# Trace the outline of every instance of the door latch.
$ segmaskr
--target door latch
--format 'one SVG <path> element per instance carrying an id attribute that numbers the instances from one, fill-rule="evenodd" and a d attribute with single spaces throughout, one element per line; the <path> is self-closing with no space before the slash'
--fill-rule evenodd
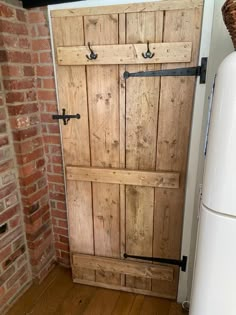
<path id="1" fill-rule="evenodd" d="M 62 119 L 65 126 L 66 125 L 67 125 L 70 119 L 74 118 L 76 119 L 80 119 L 81 115 L 80 117 L 80 114 L 70 115 L 66 114 L 66 111 L 63 107 L 62 111 L 62 115 L 57 115 L 59 114 L 53 115 L 52 114 L 52 119 L 58 120 Z"/>

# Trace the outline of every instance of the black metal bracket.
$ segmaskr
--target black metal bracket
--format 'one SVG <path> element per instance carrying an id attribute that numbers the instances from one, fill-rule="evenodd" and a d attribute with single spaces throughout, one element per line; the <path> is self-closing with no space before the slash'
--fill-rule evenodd
<path id="1" fill-rule="evenodd" d="M 66 110 L 64 109 L 62 109 L 62 115 L 52 115 L 52 119 L 59 120 L 57 119 L 62 119 L 65 126 L 66 125 L 67 125 L 70 119 L 74 118 L 76 119 L 80 119 L 81 115 L 80 117 L 80 114 L 70 115 L 66 115 Z"/>
<path id="2" fill-rule="evenodd" d="M 123 254 L 124 258 L 131 258 L 143 260 L 155 262 L 163 263 L 163 264 L 176 265 L 180 267 L 181 267 L 181 271 L 186 272 L 187 262 L 187 256 L 183 256 L 182 259 L 182 260 L 171 259 L 161 258 L 153 257 L 139 256 L 133 255 L 129 255 L 125 253 Z"/>
<path id="3" fill-rule="evenodd" d="M 151 77 L 172 76 L 200 76 L 200 84 L 204 84 L 206 82 L 206 78 L 207 64 L 208 59 L 209 58 L 205 57 L 201 59 L 201 66 L 193 67 L 182 68 L 172 69 L 166 69 L 154 71 L 144 71 L 131 73 L 127 71 L 124 72 L 124 78 L 127 79 L 131 77 Z"/>

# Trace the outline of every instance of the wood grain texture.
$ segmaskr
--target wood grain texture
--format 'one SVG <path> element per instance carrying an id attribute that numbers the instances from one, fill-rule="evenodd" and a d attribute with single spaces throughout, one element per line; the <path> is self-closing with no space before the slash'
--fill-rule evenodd
<path id="1" fill-rule="evenodd" d="M 154 172 L 130 170 L 126 169 L 118 169 L 94 168 L 69 166 L 66 168 L 67 180 L 75 180 L 93 182 L 104 183 L 108 183 L 128 185 L 147 186 L 154 187 L 179 188 L 179 174 L 175 172 Z"/>
<path id="2" fill-rule="evenodd" d="M 55 10 L 50 12 L 52 17 L 69 16 L 78 16 L 95 15 L 99 15 L 117 13 L 145 12 L 163 10 L 161 11 L 172 10 L 186 10 L 195 8 L 199 8 L 203 6 L 203 0 L 160 0 L 162 1 L 155 2 L 135 3 L 116 5 L 105 6 L 69 9 Z"/>
<path id="3" fill-rule="evenodd" d="M 18 299 L 6 315 L 28 314 L 59 315 L 74 315 L 83 314 L 89 311 L 91 315 L 103 315 L 104 302 L 111 305 L 107 307 L 111 315 L 132 315 L 149 314 L 148 312 L 144 313 L 145 310 L 155 310 L 157 315 L 180 315 L 187 314 L 181 310 L 181 306 L 169 300 L 157 298 L 152 298 L 139 294 L 123 292 L 116 292 L 79 284 L 73 284 L 71 278 L 71 274 L 70 270 L 57 266 L 40 285 L 33 284 L 22 297 Z"/>
<path id="4" fill-rule="evenodd" d="M 85 255 L 73 253 L 72 256 L 72 262 L 75 267 L 83 268 L 87 268 L 93 270 L 99 270 L 102 272 L 106 272 L 119 273 L 136 276 L 135 275 L 147 278 L 151 278 L 160 280 L 165 281 L 173 281 L 173 268 L 171 267 L 160 265 L 156 265 L 148 263 L 137 262 L 133 261 L 102 257 L 91 257 L 91 255 Z"/>
<path id="5" fill-rule="evenodd" d="M 89 109 L 90 125 L 91 157 L 92 166 L 107 167 L 119 167 L 119 114 L 118 65 L 112 66 L 93 66 L 87 67 L 87 88 Z M 93 183 L 93 202 L 95 254 L 111 257 L 119 257 L 120 253 L 119 214 L 119 186 L 97 183 Z M 85 42 L 91 42 L 91 44 L 118 44 L 118 14 L 110 15 L 84 17 Z M 106 274 L 100 272 L 96 272 L 96 281 L 116 284 L 120 284 L 120 275 Z"/>
<path id="6" fill-rule="evenodd" d="M 89 122 L 87 98 L 86 73 L 84 66 L 64 67 L 61 66 L 56 68 L 57 74 L 57 84 L 58 88 L 59 104 L 58 108 L 60 113 L 64 107 L 67 113 L 71 114 L 80 113 L 82 119 L 78 120 L 73 120 L 65 127 L 61 122 L 63 153 L 65 167 L 67 164 L 73 165 L 90 166 L 91 162 L 90 150 L 89 145 L 90 141 L 89 132 Z M 92 202 L 91 183 L 75 182 L 67 183 L 68 209 L 68 218 L 70 245 L 72 249 L 82 253 L 94 254 Z M 53 34 L 55 48 L 59 46 L 84 45 L 84 40 L 83 17 L 61 17 L 52 21 Z M 95 274 L 88 272 L 85 269 L 80 271 L 81 278 L 90 280 L 95 279 Z"/>
<path id="7" fill-rule="evenodd" d="M 157 147 L 157 160 L 156 169 L 161 170 L 167 169 L 180 172 L 180 189 L 173 192 L 168 189 L 155 190 L 155 195 L 156 205 L 154 215 L 154 233 L 153 254 L 159 257 L 163 257 L 180 258 L 180 252 L 182 232 L 183 209 L 184 205 L 186 168 L 187 164 L 189 137 L 191 126 L 191 121 L 193 100 L 195 85 L 195 78 L 167 78 L 162 77 L 161 85 L 158 138 Z M 193 42 L 193 52 L 191 66 L 196 66 L 198 60 L 199 44 L 202 10 L 200 9 L 193 10 L 166 12 L 164 32 L 164 41 L 182 41 L 189 40 Z M 157 280 L 153 281 L 152 290 L 158 292 L 168 292 L 176 297 L 178 278 L 178 270 L 175 271 L 175 280 L 172 285 L 168 284 L 161 284 Z M 190 66 L 186 64 L 176 64 L 175 67 L 179 67 Z M 174 65 L 162 65 L 162 68 L 172 68 Z"/>
<path id="8" fill-rule="evenodd" d="M 177 42 L 175 43 L 151 43 L 149 44 L 151 52 L 155 55 L 150 59 L 146 59 L 141 55 L 147 51 L 147 44 L 105 45 L 93 46 L 92 49 L 97 55 L 97 59 L 89 60 L 87 57 L 90 53 L 88 46 L 57 47 L 57 61 L 59 65 L 94 65 L 127 64 L 145 64 L 166 63 L 189 62 L 191 61 L 192 47 L 192 42 Z"/>
<path id="9" fill-rule="evenodd" d="M 126 167 L 131 169 L 142 170 L 155 170 L 158 116 L 159 98 L 159 86 L 160 78 L 133 78 L 126 82 Z M 126 231 L 127 253 L 131 252 L 135 255 L 143 255 L 152 256 L 153 222 L 154 196 L 154 192 L 153 188 L 142 187 L 126 187 Z M 127 43 L 144 43 L 148 40 L 152 42 L 162 42 L 163 12 L 149 12 L 147 13 L 131 13 L 127 14 L 126 26 L 127 24 L 126 37 Z M 141 289 L 151 289 L 151 281 L 146 279 L 131 277 L 126 277 L 126 286 Z M 127 71 L 132 72 L 159 69 L 158 65 L 135 65 L 131 66 L 127 66 Z"/>

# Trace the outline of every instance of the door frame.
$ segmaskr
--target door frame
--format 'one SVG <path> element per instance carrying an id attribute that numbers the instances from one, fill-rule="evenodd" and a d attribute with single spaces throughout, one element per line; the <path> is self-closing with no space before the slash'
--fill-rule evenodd
<path id="1" fill-rule="evenodd" d="M 185 273 L 180 272 L 177 301 L 182 302 L 189 298 L 190 294 L 191 284 L 193 269 L 193 265 L 195 254 L 195 249 L 196 233 L 193 233 L 193 227 L 197 225 L 197 212 L 199 201 L 198 167 L 199 161 L 203 153 L 200 144 L 203 125 L 202 126 L 204 110 L 207 105 L 205 101 L 206 88 L 206 84 L 201 85 L 198 78 L 197 80 L 194 101 L 191 132 L 189 148 L 189 153 L 187 170 L 185 202 L 184 213 L 182 237 L 181 255 L 188 256 L 189 262 L 187 271 Z M 203 17 L 201 34 L 199 58 L 199 65 L 201 62 L 201 57 L 209 57 L 211 39 L 214 5 L 214 1 L 210 0 L 204 0 L 204 6 Z M 111 0 L 86 0 L 86 1 L 66 3 L 53 5 L 48 6 L 49 25 L 51 41 L 52 52 L 54 51 L 54 47 L 52 37 L 52 26 L 50 12 L 54 10 L 77 8 L 101 6 L 111 5 Z M 113 0 L 112 5 L 129 3 L 158 2 L 163 0 Z M 53 62 L 55 77 L 56 80 L 56 66 L 54 52 L 53 55 Z M 58 93 L 57 82 L 55 79 L 57 102 L 58 100 Z"/>

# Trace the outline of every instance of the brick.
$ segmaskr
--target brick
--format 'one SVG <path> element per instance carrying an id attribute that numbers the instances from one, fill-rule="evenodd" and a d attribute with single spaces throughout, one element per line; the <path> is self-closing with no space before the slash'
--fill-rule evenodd
<path id="1" fill-rule="evenodd" d="M 53 124 L 57 126 L 59 126 L 58 122 L 52 119 L 52 114 L 46 113 L 41 113 L 41 121 L 44 123 L 49 123 Z"/>
<path id="2" fill-rule="evenodd" d="M 2 68 L 2 73 L 3 77 L 18 77 L 22 75 L 22 68 L 21 66 L 9 65 L 3 65 Z"/>
<path id="3" fill-rule="evenodd" d="M 7 52 L 7 60 L 14 63 L 31 63 L 31 54 L 29 52 L 15 51 L 11 51 Z"/>
<path id="4" fill-rule="evenodd" d="M 40 63 L 51 63 L 51 65 L 53 61 L 52 58 L 51 52 L 42 52 L 44 53 L 40 53 Z"/>
<path id="5" fill-rule="evenodd" d="M 10 218 L 9 224 L 11 229 L 14 229 L 15 228 L 21 224 L 21 217 L 18 215 L 16 216 L 11 219 Z"/>
<path id="6" fill-rule="evenodd" d="M 12 252 L 11 244 L 6 247 L 0 250 L 0 262 L 1 262 L 13 253 Z"/>
<path id="7" fill-rule="evenodd" d="M 44 79 L 43 82 L 43 88 L 46 89 L 55 89 L 55 83 L 54 79 Z"/>
<path id="8" fill-rule="evenodd" d="M 19 206 L 14 206 L 16 207 L 13 207 L 5 211 L 1 214 L 0 215 L 0 222 L 3 223 L 4 223 L 14 216 L 19 212 Z"/>
<path id="9" fill-rule="evenodd" d="M 24 104 L 11 106 L 10 104 L 8 107 L 8 112 L 10 116 L 22 115 L 34 113 L 38 111 L 38 107 L 37 103 L 32 103 L 28 104 Z"/>
<path id="10" fill-rule="evenodd" d="M 30 196 L 27 198 L 22 198 L 24 204 L 30 205 L 36 202 L 37 201 L 43 196 L 47 194 L 47 187 L 45 187 L 43 188 Z"/>
<path id="11" fill-rule="evenodd" d="M 18 193 L 16 192 L 10 195 L 10 196 L 5 199 L 6 207 L 9 207 L 17 203 L 18 201 Z"/>
<path id="12" fill-rule="evenodd" d="M 0 277 L 0 285 L 3 285 L 15 272 L 15 266 L 12 266 L 6 270 Z"/>
<path id="13" fill-rule="evenodd" d="M 50 40 L 48 39 L 37 39 L 32 41 L 32 47 L 33 51 L 34 51 L 51 50 Z"/>
<path id="14" fill-rule="evenodd" d="M 24 76 L 34 76 L 35 74 L 35 70 L 33 66 L 24 66 Z"/>
<path id="15" fill-rule="evenodd" d="M 23 100 L 24 102 L 25 96 L 23 92 L 10 92 L 6 93 L 6 101 L 8 104 L 12 104 L 17 102 L 21 102 L 22 104 Z"/>
<path id="16" fill-rule="evenodd" d="M 22 227 L 20 226 L 18 227 L 13 231 L 9 233 L 1 239 L 1 247 L 3 247 L 9 244 L 13 241 L 19 236 L 22 235 L 23 231 L 22 233 Z"/>
<path id="17" fill-rule="evenodd" d="M 9 17 L 14 17 L 14 10 L 8 6 L 1 3 L 0 6 L 0 17 L 11 18 Z"/>
<path id="18" fill-rule="evenodd" d="M 28 196 L 35 192 L 36 192 L 37 188 L 37 186 L 38 185 L 34 184 L 28 187 L 23 187 L 19 188 L 21 189 L 21 192 L 22 196 Z"/>
<path id="19" fill-rule="evenodd" d="M 10 302 L 16 294 L 19 289 L 19 284 L 17 283 L 8 291 L 7 292 L 0 301 L 0 307 L 1 307 L 5 306 L 6 302 Z"/>
<path id="20" fill-rule="evenodd" d="M 35 150 L 30 153 L 25 154 L 23 155 L 19 155 L 17 158 L 19 164 L 24 164 L 32 161 L 35 160 L 44 155 L 44 153 L 43 148 L 36 148 Z"/>
<path id="21" fill-rule="evenodd" d="M 25 265 L 19 269 L 7 282 L 6 285 L 7 289 L 11 288 L 25 273 L 27 270 L 27 265 Z"/>
<path id="22" fill-rule="evenodd" d="M 6 185 L 16 180 L 15 171 L 10 169 L 11 170 L 9 170 L 5 173 L 1 174 L 2 180 L 2 185 Z"/>
<path id="23" fill-rule="evenodd" d="M 60 227 L 54 227 L 54 233 L 68 237 L 68 230 Z"/>
<path id="24" fill-rule="evenodd" d="M 28 35 L 28 30 L 26 25 L 21 23 L 12 22 L 4 20 L 2 20 L 1 23 L 1 31 L 7 33 L 21 35 Z"/>
<path id="25" fill-rule="evenodd" d="M 17 48 L 18 46 L 18 38 L 15 34 L 13 35 L 8 35 L 10 34 L 4 35 L 5 34 L 0 34 L 0 42 L 2 42 L 2 46 L 4 46 L 6 48 Z"/>
<path id="26" fill-rule="evenodd" d="M 25 22 L 27 21 L 26 16 L 26 15 L 25 11 L 18 9 L 16 9 L 16 16 L 18 21 Z"/>
<path id="27" fill-rule="evenodd" d="M 13 139 L 17 141 L 21 141 L 35 136 L 39 134 L 39 130 L 37 126 L 35 126 L 27 129 L 14 131 L 13 132 Z"/>
<path id="28" fill-rule="evenodd" d="M 36 91 L 33 91 L 31 90 L 25 93 L 26 97 L 25 97 L 27 101 L 32 102 L 32 101 L 36 101 L 37 99 Z"/>
<path id="29" fill-rule="evenodd" d="M 55 246 L 57 249 L 62 250 L 66 252 L 69 252 L 69 244 L 58 242 L 57 243 L 56 241 Z"/>
<path id="30" fill-rule="evenodd" d="M 39 170 L 35 171 L 32 175 L 32 173 L 31 171 L 31 175 L 28 176 L 23 178 L 20 178 L 20 184 L 23 185 L 30 185 L 42 178 L 42 177 L 44 173 L 42 170 Z"/>
<path id="31" fill-rule="evenodd" d="M 5 293 L 5 288 L 2 286 L 0 286 L 0 300 Z"/>
<path id="32" fill-rule="evenodd" d="M 13 251 L 15 251 L 21 247 L 23 244 L 24 246 L 25 240 L 24 242 L 24 237 L 22 234 L 18 239 L 14 240 L 13 245 Z"/>
<path id="33" fill-rule="evenodd" d="M 56 210 L 53 209 L 52 212 L 52 216 L 56 218 L 59 218 L 67 220 L 67 213 L 62 211 Z"/>
<path id="34" fill-rule="evenodd" d="M 1 173 L 13 167 L 13 160 L 10 160 L 3 163 L 0 163 L 0 173 Z"/>
<path id="35" fill-rule="evenodd" d="M 48 132 L 49 133 L 54 134 L 58 134 L 59 136 L 60 132 L 60 129 L 58 123 L 57 125 L 53 124 L 54 125 L 49 125 L 47 126 Z"/>
<path id="36" fill-rule="evenodd" d="M 23 49 L 29 49 L 30 47 L 30 42 L 28 38 L 20 38 L 19 41 L 19 47 Z"/>
<path id="37" fill-rule="evenodd" d="M 52 144 L 61 144 L 61 140 L 59 136 L 53 135 L 47 136 L 49 135 L 44 135 L 44 139 L 45 143 Z"/>
<path id="38" fill-rule="evenodd" d="M 49 30 L 49 28 L 47 24 L 39 24 L 37 27 L 38 32 L 38 36 L 43 37 L 48 36 L 50 35 Z"/>
<path id="39" fill-rule="evenodd" d="M 9 160 L 12 155 L 11 148 L 7 146 L 5 148 L 5 146 L 1 148 L 0 149 L 0 161 Z M 1 125 L 0 128 L 1 130 Z"/>
<path id="40" fill-rule="evenodd" d="M 42 235 L 46 230 L 51 229 L 51 228 L 48 223 L 44 223 L 37 232 L 30 234 L 31 233 L 26 233 L 26 236 L 27 240 L 32 242 L 34 241 Z"/>
<path id="41" fill-rule="evenodd" d="M 6 51 L 4 50 L 0 50 L 0 62 L 7 62 L 8 60 L 8 56 Z"/>
<path id="42" fill-rule="evenodd" d="M 45 23 L 46 21 L 44 12 L 40 11 L 42 12 L 36 11 L 37 12 L 33 11 L 29 11 L 29 22 L 32 23 Z"/>
<path id="43" fill-rule="evenodd" d="M 37 66 L 37 75 L 40 77 L 46 77 L 50 76 L 53 77 L 54 73 L 54 71 L 53 66 L 49 65 L 45 66 Z"/>
<path id="44" fill-rule="evenodd" d="M 6 136 L 0 137 L 0 147 L 4 146 L 9 144 L 9 139 L 7 135 Z"/>
<path id="45" fill-rule="evenodd" d="M 16 80 L 4 80 L 3 82 L 5 90 L 16 90 L 27 89 L 31 89 L 35 86 L 35 82 L 34 79 L 24 79 L 18 80 L 14 79 Z"/>
<path id="46" fill-rule="evenodd" d="M 7 129 L 5 121 L 4 123 L 0 123 L 0 134 L 5 133 L 6 133 Z"/>
<path id="47" fill-rule="evenodd" d="M 1 189 L 0 190 L 0 199 L 1 199 L 11 194 L 13 190 L 14 191 L 15 190 L 17 186 L 16 187 L 16 183 L 12 183 L 10 184 L 5 187 Z"/>
<path id="48" fill-rule="evenodd" d="M 3 262 L 2 266 L 4 270 L 8 268 L 8 267 L 14 263 L 14 261 L 24 253 L 25 253 L 25 245 L 23 245 L 18 249 Z"/>

